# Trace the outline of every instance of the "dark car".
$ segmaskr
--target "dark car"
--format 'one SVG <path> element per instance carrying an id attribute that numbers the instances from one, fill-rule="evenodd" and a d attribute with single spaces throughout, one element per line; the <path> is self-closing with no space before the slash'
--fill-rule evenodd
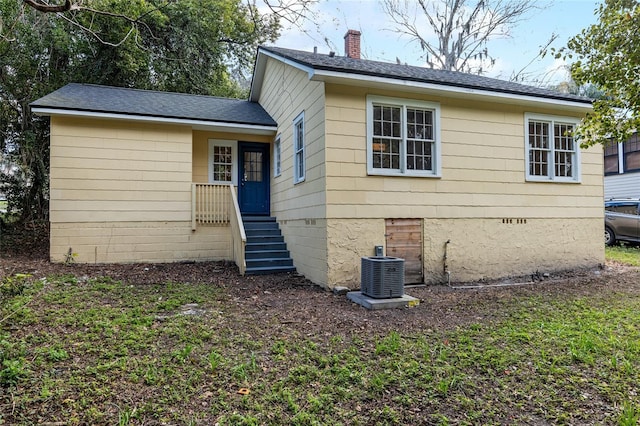
<path id="1" fill-rule="evenodd" d="M 613 199 L 605 201 L 605 243 L 612 246 L 617 241 L 640 242 L 640 199 Z"/>

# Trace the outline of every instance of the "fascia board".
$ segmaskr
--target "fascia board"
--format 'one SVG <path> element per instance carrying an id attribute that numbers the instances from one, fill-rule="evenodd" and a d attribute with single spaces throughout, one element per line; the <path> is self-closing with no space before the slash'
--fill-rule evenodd
<path id="1" fill-rule="evenodd" d="M 258 51 L 255 68 L 250 91 L 249 100 L 253 102 L 258 102 L 266 67 L 267 58 L 272 58 L 301 71 L 307 73 L 310 80 L 312 79 L 316 71 L 314 68 L 303 65 L 297 62 L 281 56 L 277 54 L 260 48 Z"/>
<path id="2" fill-rule="evenodd" d="M 266 56 L 273 58 L 302 71 L 308 74 L 310 80 L 316 71 L 313 67 L 307 66 L 300 63 L 281 56 L 275 53 L 266 50 L 260 49 L 260 53 Z"/>
<path id="3" fill-rule="evenodd" d="M 123 114 L 61 109 L 38 107 L 31 107 L 34 114 L 45 116 L 63 116 L 80 117 L 102 119 L 110 119 L 143 122 L 182 125 L 189 126 L 196 130 L 201 130 L 225 132 L 235 132 L 248 134 L 265 135 L 275 135 L 277 126 L 256 125 L 237 123 L 208 121 L 148 116 L 140 116 Z"/>
<path id="4" fill-rule="evenodd" d="M 259 49 L 257 54 L 253 72 L 249 95 L 248 99 L 252 102 L 258 102 L 258 101 L 263 84 L 264 80 L 264 75 L 266 68 L 266 59 L 261 50 Z"/>
<path id="5" fill-rule="evenodd" d="M 488 100 L 501 103 L 527 105 L 560 107 L 585 112 L 593 109 L 592 104 L 564 100 L 491 91 L 421 82 L 375 76 L 323 70 L 316 70 L 309 78 L 318 81 L 331 82 L 376 88 L 401 90 L 415 93 L 417 91 L 458 98 Z"/>

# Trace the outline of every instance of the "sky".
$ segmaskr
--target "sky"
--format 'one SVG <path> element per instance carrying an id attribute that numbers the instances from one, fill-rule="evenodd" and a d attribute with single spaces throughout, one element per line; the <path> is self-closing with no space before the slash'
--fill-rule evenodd
<path id="1" fill-rule="evenodd" d="M 540 8 L 528 13 L 525 19 L 512 28 L 509 38 L 491 40 L 487 45 L 489 53 L 496 61 L 494 66 L 486 72 L 485 76 L 507 79 L 525 67 L 528 77 L 526 83 L 540 85 L 558 84 L 569 79 L 565 64 L 549 55 L 529 65 L 554 32 L 558 37 L 551 46 L 558 48 L 565 46 L 569 39 L 591 24 L 597 23 L 596 9 L 601 1 L 587 0 L 542 0 L 536 2 Z M 315 7 L 316 15 L 312 22 L 305 22 L 302 28 L 293 27 L 285 28 L 276 45 L 282 47 L 310 51 L 317 47 L 319 53 L 328 53 L 332 50 L 339 55 L 344 55 L 344 35 L 349 28 L 361 31 L 362 58 L 390 62 L 400 61 L 410 65 L 425 66 L 419 46 L 394 32 L 388 18 L 377 0 L 321 0 Z"/>

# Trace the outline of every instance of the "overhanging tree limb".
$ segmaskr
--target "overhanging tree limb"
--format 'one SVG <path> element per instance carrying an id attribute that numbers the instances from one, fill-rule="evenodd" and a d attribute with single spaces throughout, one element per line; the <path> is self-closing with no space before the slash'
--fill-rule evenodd
<path id="1" fill-rule="evenodd" d="M 271 12 L 264 16 L 253 3 L 246 0 L 103 0 L 97 1 L 65 0 L 8 0 L 3 3 L 0 31 L 0 151 L 11 167 L 0 169 L 0 186 L 9 201 L 9 208 L 24 220 L 38 218 L 46 221 L 48 212 L 48 121 L 40 117 L 32 117 L 27 107 L 29 103 L 71 81 L 116 86 L 243 98 L 246 94 L 229 69 L 240 75 L 250 68 L 258 45 L 275 41 L 279 30 L 278 21 Z"/>
<path id="2" fill-rule="evenodd" d="M 65 3 L 62 5 L 52 5 L 44 3 L 39 2 L 34 0 L 22 0 L 25 4 L 41 12 L 48 13 L 53 13 L 64 12 L 78 8 L 73 5 L 70 0 L 65 0 Z"/>
<path id="3" fill-rule="evenodd" d="M 604 93 L 604 98 L 594 101 L 594 110 L 589 113 L 577 131 L 582 143 L 588 145 L 605 142 L 612 139 L 622 142 L 640 129 L 640 42 L 640 0 L 607 0 L 597 8 L 599 22 L 585 29 L 579 34 L 569 40 L 567 47 L 557 52 L 556 57 L 574 60 L 571 69 L 572 78 L 578 85 L 593 84 Z"/>

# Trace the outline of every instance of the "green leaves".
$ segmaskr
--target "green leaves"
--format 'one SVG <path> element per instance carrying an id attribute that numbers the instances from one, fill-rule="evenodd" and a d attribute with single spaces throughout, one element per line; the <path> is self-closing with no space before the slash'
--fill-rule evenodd
<path id="1" fill-rule="evenodd" d="M 571 68 L 572 78 L 579 85 L 590 83 L 595 84 L 604 92 L 605 98 L 594 101 L 594 108 L 577 131 L 583 145 L 591 145 L 605 142 L 609 139 L 624 141 L 635 131 L 640 128 L 640 56 L 640 3 L 636 0 L 607 0 L 598 7 L 599 23 L 584 30 L 578 35 L 569 40 L 565 56 L 576 59 Z"/>
<path id="2" fill-rule="evenodd" d="M 257 45 L 276 40 L 280 28 L 276 15 L 262 15 L 253 3 L 240 0 L 133 0 L 97 0 L 75 1 L 70 11 L 56 14 L 39 12 L 17 0 L 0 0 L 0 158 L 15 166 L 11 172 L 0 176 L 0 190 L 8 196 L 9 210 L 19 212 L 24 220 L 33 219 L 47 220 L 48 210 L 48 179 L 49 163 L 48 120 L 32 116 L 27 104 L 71 82 L 86 83 L 217 96 L 244 97 L 248 89 L 248 83 Z"/>

